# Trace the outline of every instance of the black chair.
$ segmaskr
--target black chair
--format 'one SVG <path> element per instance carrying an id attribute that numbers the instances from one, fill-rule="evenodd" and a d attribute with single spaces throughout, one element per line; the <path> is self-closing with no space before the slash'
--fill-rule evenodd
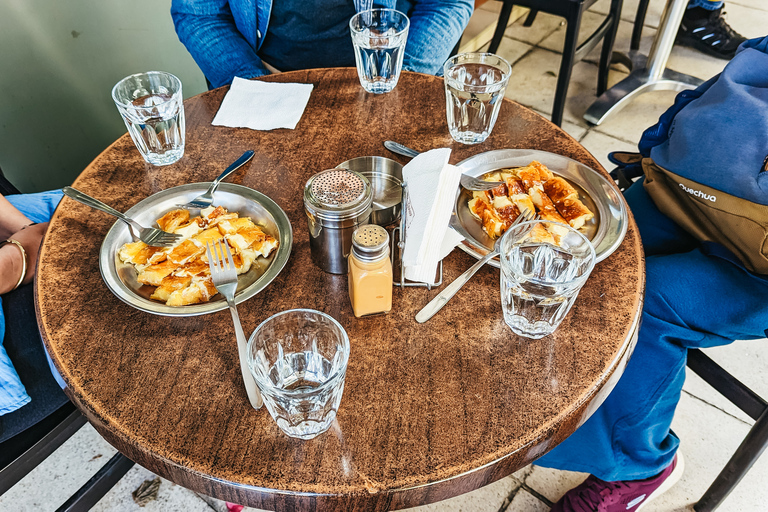
<path id="1" fill-rule="evenodd" d="M 716 509 L 742 479 L 768 446 L 768 403 L 748 387 L 729 373 L 699 349 L 688 349 L 687 366 L 719 393 L 756 421 L 731 458 L 715 480 L 694 506 L 696 512 L 710 512 Z M 626 190 L 639 175 L 636 167 L 629 174 L 620 167 L 610 173 L 622 191 Z M 617 160 L 627 163 L 637 162 L 638 155 L 623 153 L 614 153 L 613 157 Z"/>
<path id="2" fill-rule="evenodd" d="M 689 350 L 688 355 L 687 366 L 717 391 L 744 412 L 756 421 L 734 454 L 709 488 L 693 507 L 698 512 L 709 512 L 715 510 L 736 486 L 768 446 L 768 403 L 699 350 Z"/>
<path id="3" fill-rule="evenodd" d="M 573 66 L 591 51 L 602 39 L 603 43 L 599 65 L 597 92 L 598 97 L 607 89 L 609 67 L 611 63 L 612 51 L 619 23 L 623 0 L 612 0 L 608 15 L 598 29 L 577 47 L 580 25 L 583 12 L 596 2 L 596 0 L 500 0 L 503 4 L 493 38 L 488 52 L 496 53 L 506 30 L 511 12 L 515 5 L 527 7 L 531 10 L 523 24 L 530 27 L 539 11 L 565 18 L 567 24 L 565 41 L 555 95 L 552 117 L 552 122 L 559 126 L 562 122 L 566 96 Z"/>
<path id="4" fill-rule="evenodd" d="M 639 0 L 638 7 L 634 23 L 632 35 L 631 36 L 630 49 L 635 51 L 639 50 L 639 46 L 643 27 L 648 7 L 650 0 Z"/>
<path id="5" fill-rule="evenodd" d="M 33 382 L 32 387 L 25 383 L 33 400 L 22 408 L 36 407 L 35 393 L 45 392 L 54 395 L 45 405 L 45 410 L 38 414 L 24 415 L 35 419 L 10 432 L 18 432 L 0 443 L 0 496 L 7 491 L 58 448 L 86 423 L 86 419 L 63 394 L 51 376 L 50 380 L 40 388 Z M 118 452 L 84 485 L 57 510 L 62 511 L 87 511 L 111 489 L 135 463 Z M 24 381 L 25 371 L 38 371 L 41 366 L 48 367 L 41 344 L 25 352 L 23 361 L 14 362 Z M 0 169 L 0 191 L 4 196 L 20 193 L 5 177 Z M 31 300 L 31 286 L 25 286 L 11 293 L 27 294 L 27 300 Z M 8 346 L 9 354 L 13 350 Z"/>

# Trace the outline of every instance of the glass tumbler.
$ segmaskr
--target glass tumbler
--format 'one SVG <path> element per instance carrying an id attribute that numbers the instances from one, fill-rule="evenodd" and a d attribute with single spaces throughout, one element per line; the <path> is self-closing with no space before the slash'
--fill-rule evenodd
<path id="1" fill-rule="evenodd" d="M 386 93 L 392 91 L 397 84 L 401 73 L 405 47 L 410 23 L 408 17 L 401 12 L 393 9 L 371 9 L 360 12 L 350 19 L 350 31 L 353 43 L 356 65 L 361 85 L 367 92 L 378 93 Z"/>
<path id="2" fill-rule="evenodd" d="M 167 72 L 151 71 L 128 76 L 117 83 L 112 90 L 112 97 L 124 121 L 130 135 L 142 156 L 148 163 L 159 166 L 171 164 L 177 161 L 183 156 L 185 143 L 185 122 L 181 81 L 175 76 Z"/>
<path id="3" fill-rule="evenodd" d="M 258 326 L 248 341 L 247 350 L 248 363 L 267 409 L 282 431 L 288 436 L 303 439 L 311 439 L 328 430 L 335 418 L 342 396 L 350 348 L 348 336 L 342 326 L 334 319 L 325 313 L 308 309 L 294 309 L 273 315 Z"/>
<path id="4" fill-rule="evenodd" d="M 454 56 L 444 63 L 444 81 L 446 96 L 446 106 L 447 122 L 450 134 L 455 141 L 465 144 L 477 144 L 485 141 L 490 134 L 496 121 L 510 75 L 511 67 L 507 61 L 498 55 L 487 53 L 465 53 Z"/>
<path id="5" fill-rule="evenodd" d="M 560 324 L 571 308 L 595 264 L 595 251 L 590 241 L 578 231 L 564 224 L 550 221 L 536 220 L 529 222 L 524 222 L 508 230 L 503 236 L 500 246 L 501 301 L 505 321 L 512 331 L 521 336 L 536 339 L 552 334 Z M 543 229 L 545 235 L 552 234 L 558 245 L 537 241 Z"/>

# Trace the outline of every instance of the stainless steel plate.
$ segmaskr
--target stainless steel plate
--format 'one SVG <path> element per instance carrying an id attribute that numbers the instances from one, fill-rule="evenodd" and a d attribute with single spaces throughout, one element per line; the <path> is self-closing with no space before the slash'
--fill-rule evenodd
<path id="1" fill-rule="evenodd" d="M 567 157 L 544 151 L 519 149 L 504 149 L 482 153 L 464 160 L 457 165 L 464 173 L 477 177 L 492 171 L 506 168 L 527 166 L 534 159 L 545 165 L 554 173 L 569 181 L 579 192 L 580 198 L 589 209 L 595 213 L 595 217 L 585 225 L 582 231 L 594 244 L 598 263 L 606 258 L 616 250 L 627 232 L 628 216 L 626 205 L 617 187 L 602 175 L 585 165 Z M 471 197 L 470 193 L 460 188 L 457 194 L 454 211 L 456 227 L 466 239 L 458 247 L 478 259 L 493 249 L 494 242 L 484 231 L 480 223 L 470 212 L 467 204 Z M 498 257 L 488 263 L 499 268 Z"/>
<path id="2" fill-rule="evenodd" d="M 248 216 L 266 232 L 278 239 L 279 247 L 268 258 L 258 257 L 248 272 L 239 276 L 235 302 L 240 303 L 252 297 L 267 286 L 282 270 L 290 256 L 292 244 L 292 228 L 284 211 L 271 199 L 258 191 L 232 183 L 221 183 L 214 196 L 214 205 L 221 205 L 229 211 L 239 213 L 240 217 Z M 136 279 L 137 275 L 132 265 L 121 262 L 116 253 L 123 244 L 133 241 L 127 225 L 118 220 L 107 233 L 100 251 L 100 271 L 107 286 L 117 297 L 137 309 L 150 313 L 167 316 L 195 316 L 227 309 L 227 302 L 219 293 L 206 303 L 185 306 L 173 307 L 149 298 L 155 287 L 141 285 Z M 128 210 L 126 214 L 145 226 L 156 227 L 156 220 L 169 211 L 177 208 L 176 204 L 184 204 L 206 191 L 211 183 L 194 183 L 168 189 L 148 197 Z"/>

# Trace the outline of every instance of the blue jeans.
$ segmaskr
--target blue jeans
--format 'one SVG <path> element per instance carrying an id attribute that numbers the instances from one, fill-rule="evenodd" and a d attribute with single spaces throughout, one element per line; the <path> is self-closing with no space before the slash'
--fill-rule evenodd
<path id="1" fill-rule="evenodd" d="M 768 281 L 752 274 L 727 260 L 705 253 L 700 244 L 656 208 L 642 186 L 642 180 L 631 187 L 625 195 L 639 228 L 646 256 L 646 289 L 644 310 L 637 345 L 626 369 L 616 387 L 597 411 L 572 436 L 534 463 L 541 466 L 590 473 L 606 481 L 643 479 L 656 475 L 670 463 L 679 445 L 679 439 L 669 430 L 684 382 L 687 350 L 728 344 L 737 339 L 744 340 L 765 338 L 768 325 Z"/>
<path id="2" fill-rule="evenodd" d="M 716 10 L 723 6 L 724 1 L 720 0 L 689 0 L 688 8 L 693 8 L 698 7 L 703 8 L 709 10 Z"/>

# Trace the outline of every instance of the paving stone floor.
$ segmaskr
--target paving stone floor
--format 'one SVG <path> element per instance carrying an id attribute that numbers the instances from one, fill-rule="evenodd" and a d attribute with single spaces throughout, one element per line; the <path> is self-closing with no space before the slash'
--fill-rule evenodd
<path id="1" fill-rule="evenodd" d="M 646 507 L 643 512 L 668 512 L 689 510 L 719 472 L 750 428 L 752 420 L 721 397 L 690 371 L 672 427 L 679 436 L 686 463 L 684 476 L 676 486 Z M 574 67 L 566 107 L 564 129 L 583 144 L 607 169 L 612 168 L 605 155 L 614 150 L 634 150 L 643 130 L 657 121 L 659 115 L 673 102 L 674 93 L 658 92 L 641 95 L 626 108 L 597 127 L 589 126 L 581 117 L 595 98 L 598 55 L 596 51 Z M 0 511 L 52 511 L 90 477 L 115 451 L 87 424 L 61 448 L 0 499 Z M 513 64 L 512 76 L 506 96 L 546 116 L 550 114 L 565 27 L 557 18 L 540 13 L 531 28 L 521 27 L 522 19 L 509 27 L 499 52 Z M 587 475 L 529 466 L 486 487 L 452 499 L 410 510 L 416 512 L 546 512 L 561 495 Z M 163 480 L 156 500 L 141 508 L 132 500 L 131 492 L 144 481 L 155 477 L 151 472 L 136 466 L 94 507 L 96 511 L 227 511 L 224 503 Z M 768 396 L 768 340 L 759 340 L 708 350 L 708 354 L 763 396 Z M 758 512 L 768 509 L 768 457 L 763 456 L 719 509 L 724 512 Z M 729 24 L 748 38 L 765 35 L 768 24 L 768 3 L 762 0 L 726 0 Z M 721 71 L 726 63 L 686 48 L 674 47 L 668 65 L 672 69 L 706 79 Z M 465 44 L 494 24 L 500 3 L 491 1 L 476 12 L 463 40 Z M 637 0 L 626 0 L 615 50 L 627 51 Z M 664 1 L 654 0 L 649 7 L 641 50 L 647 52 L 659 20 Z M 609 0 L 599 0 L 583 18 L 583 32 L 596 27 L 608 9 Z M 616 65 L 610 76 L 610 85 L 627 76 L 627 70 Z"/>

